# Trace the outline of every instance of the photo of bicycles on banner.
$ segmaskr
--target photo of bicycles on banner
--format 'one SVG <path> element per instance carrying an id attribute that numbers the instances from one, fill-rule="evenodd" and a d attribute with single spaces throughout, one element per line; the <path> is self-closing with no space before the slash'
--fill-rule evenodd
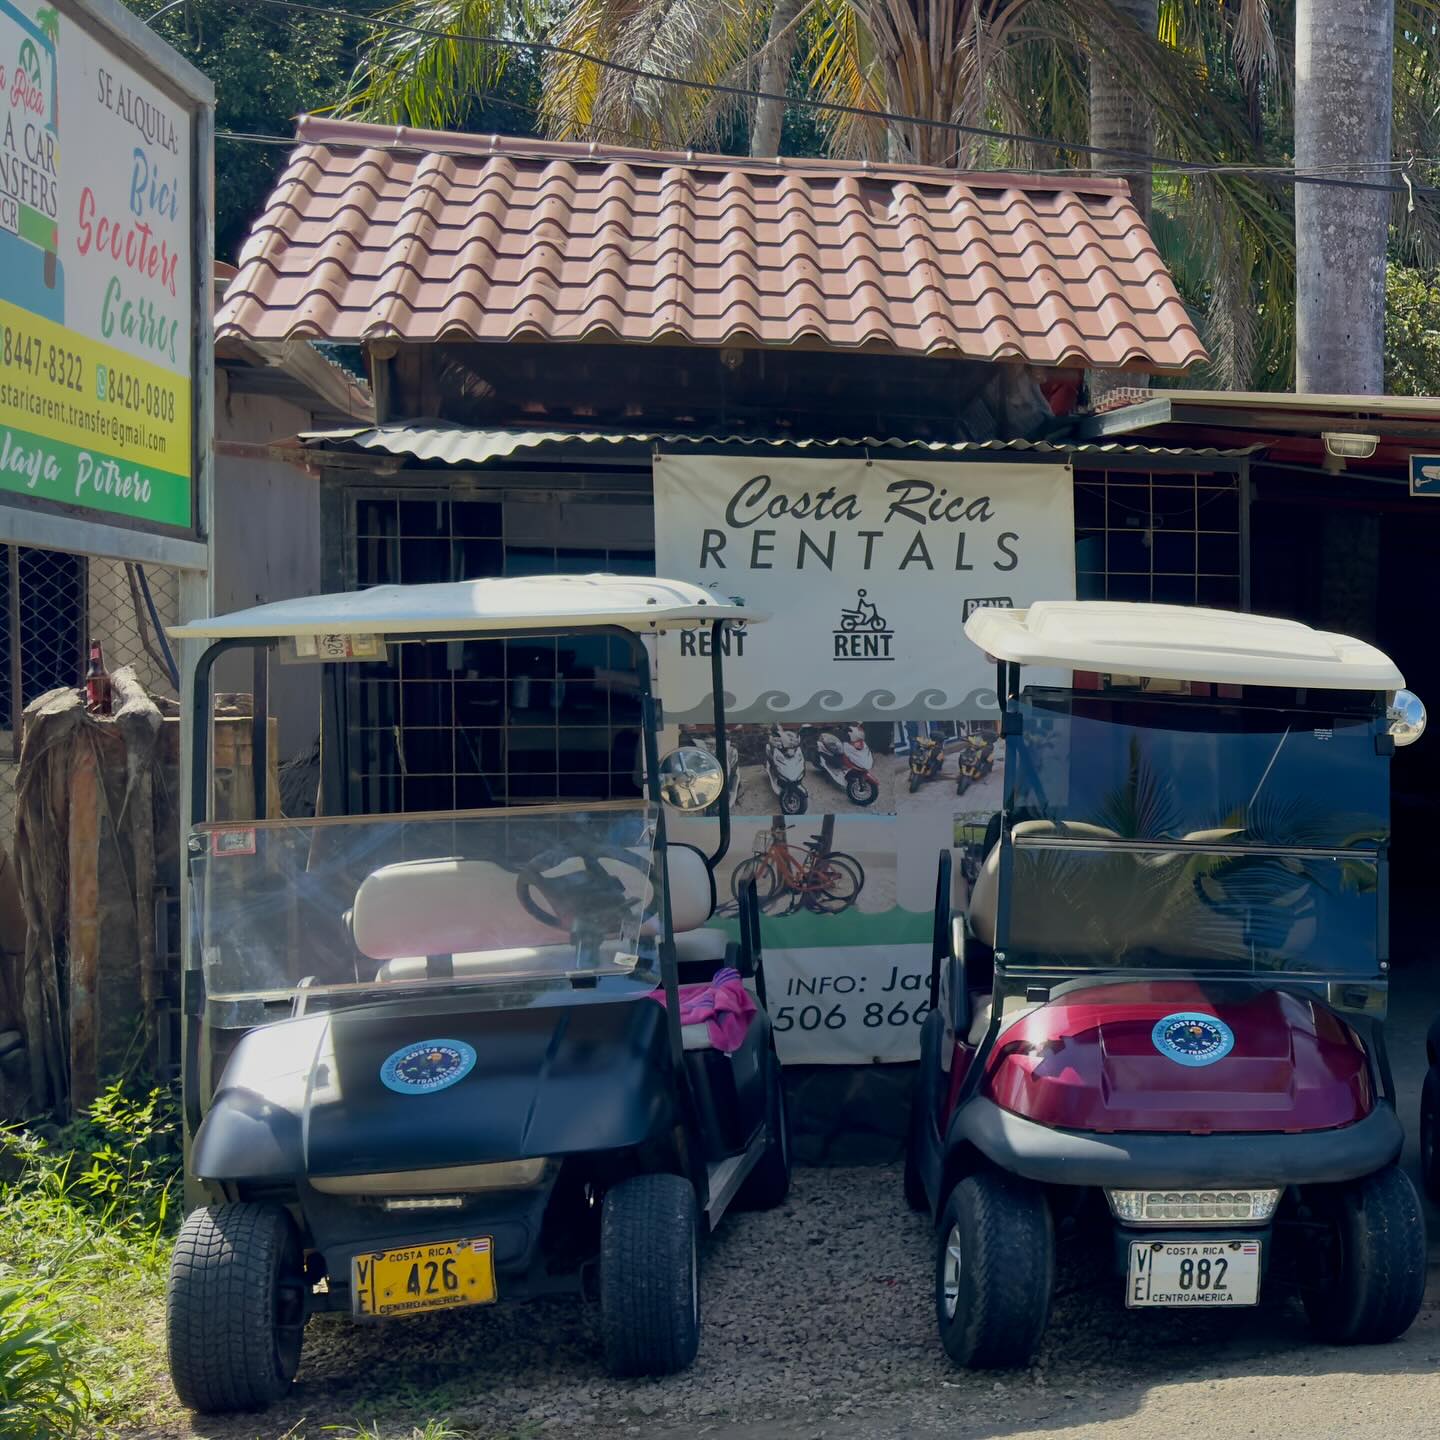
<path id="1" fill-rule="evenodd" d="M 752 853 L 738 864 L 731 875 L 731 904 L 737 909 L 742 888 L 753 878 L 758 899 L 765 913 L 779 916 L 806 910 L 821 914 L 840 914 L 855 904 L 865 883 L 865 872 L 859 858 L 831 847 L 833 820 L 803 840 L 796 840 L 783 816 L 775 816 L 771 825 L 755 833 Z"/>

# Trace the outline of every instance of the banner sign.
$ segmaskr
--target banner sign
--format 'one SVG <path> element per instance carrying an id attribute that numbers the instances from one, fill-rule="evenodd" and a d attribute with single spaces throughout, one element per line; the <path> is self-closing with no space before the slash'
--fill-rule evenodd
<path id="1" fill-rule="evenodd" d="M 994 669 L 963 636 L 963 619 L 981 605 L 1010 606 L 1074 593 L 1073 498 L 1070 472 L 1062 465 L 716 457 L 666 454 L 655 461 L 657 573 L 688 579 L 771 612 L 768 623 L 733 641 L 726 668 L 731 714 L 737 721 L 834 714 L 850 719 L 977 717 L 994 707 Z M 708 636 L 666 636 L 662 649 L 668 715 L 699 720 L 709 713 Z"/>
<path id="2" fill-rule="evenodd" d="M 192 529 L 192 353 L 195 320 L 192 278 L 191 114 L 61 10 L 43 0 L 0 0 L 0 490 L 165 527 Z"/>
<path id="3" fill-rule="evenodd" d="M 1000 806 L 1004 757 L 991 664 L 962 636 L 963 619 L 979 607 L 1075 598 L 1072 475 L 1061 465 L 665 456 L 655 462 L 657 573 L 697 582 L 770 612 L 769 621 L 731 637 L 726 664 L 732 839 L 717 874 L 720 925 L 734 930 L 739 892 L 753 878 L 761 903 L 768 998 L 780 1055 L 786 1063 L 851 1064 L 914 1060 L 928 1003 L 931 928 L 940 851 L 954 853 L 952 906 L 963 908 L 986 851 L 991 819 Z M 659 682 L 667 719 L 678 722 L 679 742 L 714 747 L 707 631 L 660 637 Z M 709 851 L 717 845 L 717 821 L 671 819 L 671 831 Z"/>

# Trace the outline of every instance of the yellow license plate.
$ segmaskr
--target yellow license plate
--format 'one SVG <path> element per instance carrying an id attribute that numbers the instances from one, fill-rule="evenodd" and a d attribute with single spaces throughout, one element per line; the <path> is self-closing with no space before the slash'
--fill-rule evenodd
<path id="1" fill-rule="evenodd" d="M 496 1292 L 492 1241 L 486 1237 L 420 1245 L 358 1255 L 351 1260 L 352 1313 L 362 1316 L 394 1316 L 495 1302 Z"/>

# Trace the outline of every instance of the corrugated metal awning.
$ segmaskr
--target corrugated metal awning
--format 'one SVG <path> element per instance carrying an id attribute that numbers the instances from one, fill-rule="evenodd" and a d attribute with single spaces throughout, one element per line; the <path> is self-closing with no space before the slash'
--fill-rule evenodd
<path id="1" fill-rule="evenodd" d="M 586 432 L 491 430 L 434 422 L 302 433 L 299 438 L 307 448 L 336 452 L 380 452 L 421 461 L 473 467 L 550 448 L 615 449 L 641 447 L 656 449 L 715 446 L 758 447 L 804 451 L 865 450 L 884 451 L 909 458 L 1001 454 L 1098 458 L 1126 456 L 1182 459 L 1233 460 L 1252 454 L 1255 447 L 1236 450 L 1171 448 L 1112 442 L 1098 443 L 1017 440 L 973 442 L 947 442 L 868 437 L 821 439 L 786 436 L 687 434 L 655 432 Z"/>

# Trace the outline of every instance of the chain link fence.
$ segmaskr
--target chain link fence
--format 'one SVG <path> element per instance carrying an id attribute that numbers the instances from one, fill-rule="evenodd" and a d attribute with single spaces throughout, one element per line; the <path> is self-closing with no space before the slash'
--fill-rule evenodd
<path id="1" fill-rule="evenodd" d="M 52 688 L 82 684 L 91 639 L 100 641 L 108 670 L 131 664 L 152 694 L 176 695 L 159 629 L 177 622 L 179 605 L 178 571 L 136 566 L 63 552 L 0 544 L 0 844 L 9 849 L 14 839 L 14 791 L 19 750 L 20 717 L 25 705 Z"/>

